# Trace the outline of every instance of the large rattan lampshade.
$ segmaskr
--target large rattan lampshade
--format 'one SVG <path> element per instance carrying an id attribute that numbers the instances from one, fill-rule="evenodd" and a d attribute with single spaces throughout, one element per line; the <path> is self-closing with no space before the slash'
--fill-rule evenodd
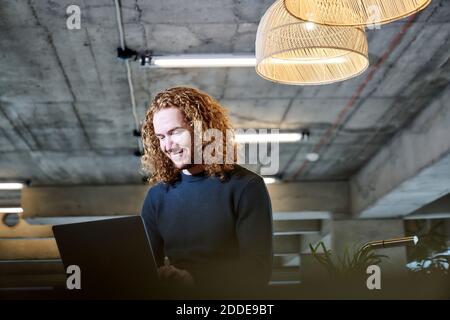
<path id="1" fill-rule="evenodd" d="M 432 0 L 284 0 L 287 10 L 293 15 L 300 19 L 322 24 L 330 25 L 351 26 L 367 26 L 388 23 L 406 17 L 419 11 L 426 7 Z"/>
<path id="2" fill-rule="evenodd" d="M 351 78 L 363 72 L 368 67 L 368 45 L 366 36 L 362 27 L 323 26 L 300 20 L 291 15 L 285 8 L 283 0 L 278 0 L 269 8 L 261 20 L 257 31 L 256 44 L 256 72 L 262 77 L 275 82 L 296 85 L 314 85 L 331 83 Z"/>

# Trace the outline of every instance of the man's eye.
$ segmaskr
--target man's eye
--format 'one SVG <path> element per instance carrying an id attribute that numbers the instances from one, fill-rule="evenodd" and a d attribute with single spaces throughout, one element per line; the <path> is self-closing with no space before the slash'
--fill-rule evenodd
<path id="1" fill-rule="evenodd" d="M 184 129 L 179 128 L 181 129 L 176 129 L 171 133 L 175 135 L 176 135 L 180 134 L 184 132 Z"/>

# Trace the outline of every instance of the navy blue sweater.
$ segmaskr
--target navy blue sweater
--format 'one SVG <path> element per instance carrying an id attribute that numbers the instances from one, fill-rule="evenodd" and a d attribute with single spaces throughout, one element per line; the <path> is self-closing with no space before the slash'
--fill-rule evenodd
<path id="1" fill-rule="evenodd" d="M 178 181 L 173 184 L 158 183 L 149 190 L 143 205 L 142 216 L 148 231 L 157 264 L 162 266 L 165 255 L 176 268 L 185 269 L 193 275 L 196 283 L 221 284 L 235 282 L 258 285 L 267 284 L 271 274 L 272 256 L 272 213 L 270 199 L 263 179 L 258 175 L 236 164 L 236 169 L 228 173 L 226 181 L 222 181 L 217 177 L 210 177 L 203 173 L 190 176 L 181 173 Z"/>

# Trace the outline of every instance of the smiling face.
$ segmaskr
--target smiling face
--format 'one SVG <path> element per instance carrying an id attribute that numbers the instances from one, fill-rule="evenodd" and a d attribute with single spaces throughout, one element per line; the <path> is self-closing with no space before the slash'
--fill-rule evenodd
<path id="1" fill-rule="evenodd" d="M 170 158 L 177 169 L 190 169 L 193 165 L 191 160 L 192 138 L 192 132 L 182 113 L 179 109 L 173 107 L 171 108 L 165 108 L 158 111 L 154 114 L 153 119 L 154 132 L 160 143 L 160 148 L 165 155 Z"/>

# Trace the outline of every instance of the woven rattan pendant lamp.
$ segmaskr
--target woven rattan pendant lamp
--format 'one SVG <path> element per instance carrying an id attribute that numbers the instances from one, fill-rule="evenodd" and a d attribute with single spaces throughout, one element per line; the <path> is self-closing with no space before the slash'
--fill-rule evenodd
<path id="1" fill-rule="evenodd" d="M 430 0 L 284 0 L 287 10 L 293 15 L 300 19 L 327 25 L 354 26 L 363 26 L 380 25 L 406 17 L 423 9 L 432 1 Z"/>
<path id="2" fill-rule="evenodd" d="M 366 36 L 362 27 L 323 26 L 300 20 L 291 15 L 285 8 L 283 0 L 278 0 L 270 7 L 262 18 L 257 31 L 256 42 L 256 72 L 263 78 L 280 83 L 298 85 L 309 85 L 326 84 L 348 79 L 358 75 L 366 69 L 369 63 L 368 58 L 368 45 Z"/>

